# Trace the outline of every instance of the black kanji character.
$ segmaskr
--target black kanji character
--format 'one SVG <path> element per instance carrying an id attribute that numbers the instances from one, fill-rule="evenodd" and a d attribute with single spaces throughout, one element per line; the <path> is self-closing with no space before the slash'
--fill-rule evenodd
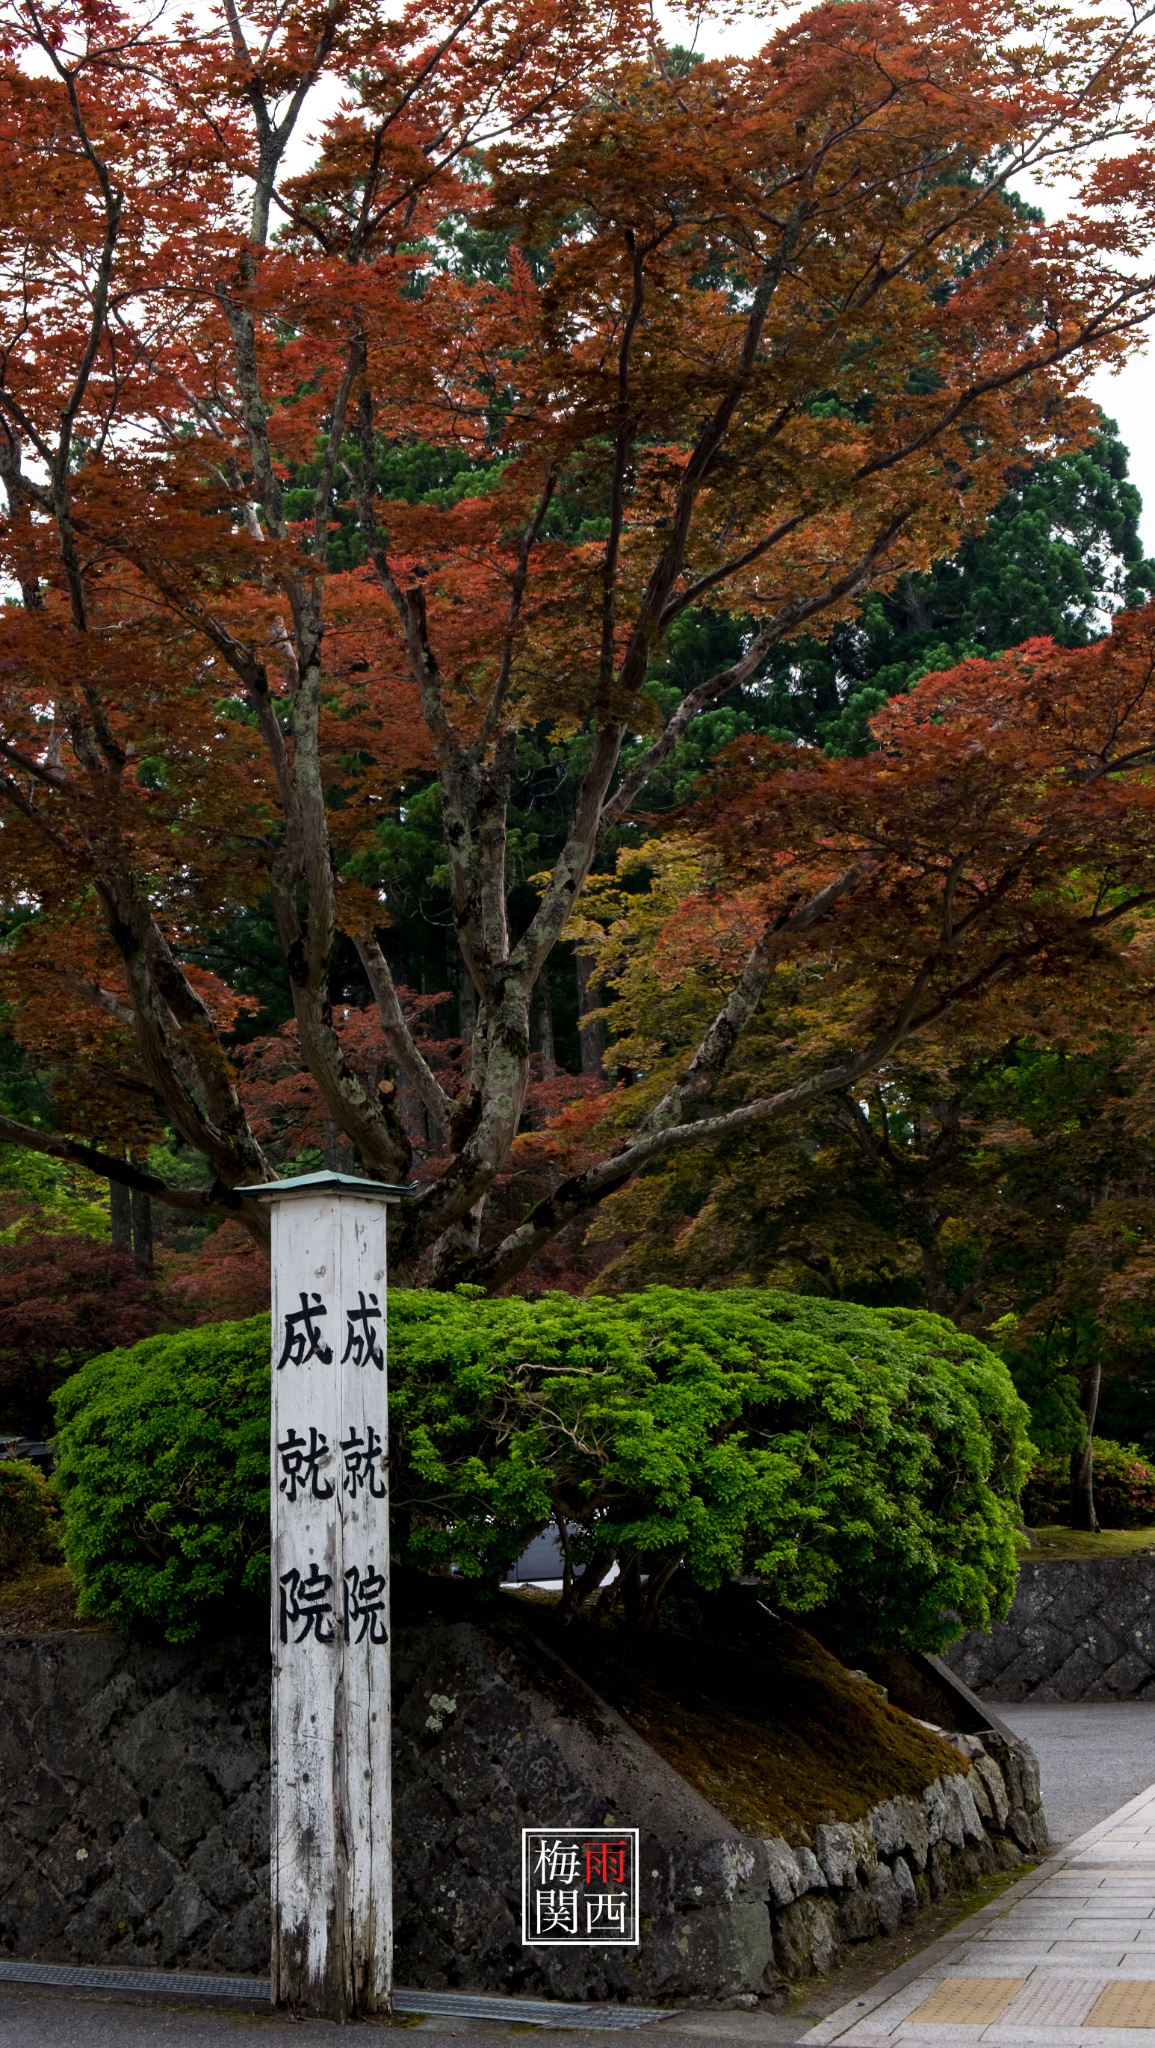
<path id="1" fill-rule="evenodd" d="M 322 1573 L 314 1563 L 305 1578 L 294 1568 L 280 1576 L 280 1638 L 283 1643 L 289 1642 L 289 1629 L 300 1624 L 300 1631 L 293 1640 L 300 1644 L 311 1632 L 320 1644 L 333 1642 L 335 1635 L 332 1604 L 326 1597 L 332 1585 L 332 1576 Z"/>
<path id="2" fill-rule="evenodd" d="M 329 1480 L 321 1481 L 320 1468 L 332 1455 L 325 1435 L 311 1426 L 308 1443 L 290 1427 L 285 1440 L 277 1445 L 283 1477 L 279 1489 L 291 1504 L 306 1490 L 317 1500 L 330 1499 L 334 1493 L 334 1486 Z"/>
<path id="3" fill-rule="evenodd" d="M 344 1572 L 344 1632 L 346 1643 L 361 1642 L 368 1632 L 369 1640 L 375 1644 L 385 1644 L 389 1640 L 385 1617 L 387 1605 L 384 1576 L 370 1569 L 363 1574 L 354 1566 Z M 351 1633 L 355 1625 L 357 1629 L 356 1634 Z"/>
<path id="4" fill-rule="evenodd" d="M 301 1306 L 298 1312 L 286 1313 L 284 1345 L 277 1369 L 281 1369 L 287 1363 L 302 1364 L 315 1356 L 325 1365 L 332 1363 L 332 1351 L 323 1341 L 318 1319 L 327 1315 L 327 1308 L 321 1301 L 319 1294 L 313 1292 L 311 1305 L 305 1291 L 301 1291 L 299 1297 Z"/>
<path id="5" fill-rule="evenodd" d="M 343 1489 L 356 1499 L 359 1489 L 366 1488 L 371 1498 L 385 1498 L 387 1490 L 384 1477 L 385 1462 L 381 1437 L 372 1426 L 367 1425 L 367 1442 L 357 1430 L 351 1428 L 348 1436 L 341 1440 L 341 1449 L 345 1455 L 345 1472 L 342 1483 Z"/>
<path id="6" fill-rule="evenodd" d="M 341 1363 L 351 1361 L 358 1367 L 370 1362 L 383 1372 L 385 1365 L 385 1358 L 372 1325 L 383 1321 L 377 1294 L 370 1292 L 367 1304 L 365 1292 L 358 1290 L 359 1308 L 347 1310 L 347 1340 Z"/>

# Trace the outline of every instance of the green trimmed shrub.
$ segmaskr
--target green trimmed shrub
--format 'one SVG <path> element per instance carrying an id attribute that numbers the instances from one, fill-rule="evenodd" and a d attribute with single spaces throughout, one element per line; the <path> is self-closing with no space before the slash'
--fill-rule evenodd
<path id="1" fill-rule="evenodd" d="M 865 1308 L 753 1289 L 703 1293 L 655 1287 L 633 1296 L 486 1301 L 476 1291 L 391 1293 L 389 1315 L 394 1548 L 408 1564 L 495 1583 L 532 1537 L 552 1522 L 565 1531 L 572 1571 L 597 1579 L 615 1558 L 650 1602 L 680 1566 L 703 1589 L 734 1573 L 761 1577 L 773 1607 L 798 1615 L 822 1607 L 844 1640 L 935 1647 L 1007 1610 L 1017 1569 L 1017 1495 L 1029 1463 L 1025 1410 L 1000 1359 L 941 1319 L 914 1310 Z M 157 1339 L 89 1363 L 58 1398 L 67 1549 L 88 1610 L 185 1638 L 234 1590 L 257 1588 L 266 1536 L 267 1321 L 260 1319 Z"/>
<path id="2" fill-rule="evenodd" d="M 58 1526 L 59 1520 L 55 1500 L 42 1472 L 30 1462 L 12 1459 L 0 1461 L 0 1579 L 8 1578 L 37 1562 L 58 1558 L 60 1553 Z"/>
<path id="3" fill-rule="evenodd" d="M 1122 1530 L 1155 1527 L 1155 1470 L 1136 1446 L 1124 1446 L 1107 1438 L 1094 1438 L 1093 1487 L 1097 1515 L 1104 1528 Z M 1053 1456 L 1037 1460 L 1023 1493 L 1023 1513 L 1029 1525 L 1040 1526 L 1068 1523 L 1070 1514 L 1069 1457 Z"/>
<path id="4" fill-rule="evenodd" d="M 159 1631 L 173 1642 L 192 1640 L 215 1615 L 233 1611 L 236 1602 L 268 1596 L 269 1320 L 265 1316 L 154 1337 L 92 1359 L 57 1392 L 56 1485 L 62 1500 L 64 1552 L 80 1588 L 80 1612 L 112 1619 L 126 1629 Z"/>

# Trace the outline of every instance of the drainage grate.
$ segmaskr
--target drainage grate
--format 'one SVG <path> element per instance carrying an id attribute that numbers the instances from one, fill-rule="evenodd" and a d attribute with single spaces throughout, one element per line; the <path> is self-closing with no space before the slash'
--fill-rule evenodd
<path id="1" fill-rule="evenodd" d="M 161 1994 L 196 1995 L 267 2001 L 270 1994 L 269 1979 L 217 1976 L 187 1972 L 70 1966 L 47 1963 L 27 1963 L 0 1958 L 0 1982 L 21 1983 L 53 1987 L 127 1991 Z"/>
<path id="2" fill-rule="evenodd" d="M 569 2003 L 480 1994 L 416 1991 L 397 1989 L 393 1998 L 396 2011 L 436 2017 L 461 2017 L 512 2021 L 545 2027 L 609 2030 L 626 2029 L 673 2017 L 667 2010 L 622 2005 Z"/>
<path id="3" fill-rule="evenodd" d="M 456 2017 L 502 2020 L 553 2028 L 611 2030 L 626 2029 L 673 2017 L 669 2011 L 632 2006 L 555 2002 L 494 1995 L 397 1989 L 393 1997 L 396 2011 L 435 2017 Z M 271 1992 L 268 1979 L 124 1968 L 103 1968 L 16 1961 L 0 1957 L 0 1983 L 15 1983 L 57 1988 L 121 1991 L 151 1994 L 267 2001 Z"/>

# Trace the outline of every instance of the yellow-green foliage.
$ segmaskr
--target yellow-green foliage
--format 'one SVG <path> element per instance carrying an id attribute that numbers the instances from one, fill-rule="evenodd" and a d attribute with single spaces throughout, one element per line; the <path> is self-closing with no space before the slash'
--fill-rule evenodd
<path id="1" fill-rule="evenodd" d="M 174 1641 L 192 1639 L 213 1613 L 266 1590 L 268 1578 L 269 1319 L 265 1316 L 154 1337 L 88 1361 L 57 1393 L 56 1482 L 63 1504 L 65 1554 L 80 1588 L 80 1612 L 112 1619 L 127 1628 L 155 1628 Z"/>
<path id="2" fill-rule="evenodd" d="M 38 1206 L 0 1230 L 0 1244 L 13 1243 L 28 1235 L 47 1230 L 65 1230 L 98 1240 L 107 1240 L 111 1233 L 106 1191 L 95 1176 L 46 1156 L 7 1145 L 0 1145 L 0 1189 L 10 1190 Z"/>

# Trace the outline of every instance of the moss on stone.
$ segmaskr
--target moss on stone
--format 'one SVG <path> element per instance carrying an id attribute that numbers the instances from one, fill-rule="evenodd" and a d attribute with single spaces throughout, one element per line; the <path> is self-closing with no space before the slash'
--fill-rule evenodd
<path id="1" fill-rule="evenodd" d="M 819 1822 L 861 1819 L 875 1804 L 899 1794 L 917 1797 L 936 1777 L 969 1769 L 955 1749 L 861 1682 L 806 1630 L 771 1617 L 754 1602 L 747 1603 L 745 1626 L 722 1629 L 666 1625 L 644 1635 L 594 1620 L 560 1625 L 551 1605 L 518 1598 L 518 1604 L 559 1654 L 691 1785 L 745 1834 L 804 1840 Z"/>

